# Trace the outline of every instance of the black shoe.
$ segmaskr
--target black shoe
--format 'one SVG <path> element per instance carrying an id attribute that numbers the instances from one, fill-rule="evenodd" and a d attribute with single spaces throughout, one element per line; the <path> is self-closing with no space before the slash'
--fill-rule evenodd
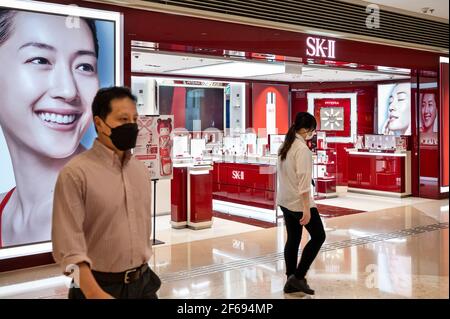
<path id="1" fill-rule="evenodd" d="M 288 293 L 293 293 L 300 292 L 300 290 L 299 290 L 294 287 L 288 282 L 287 281 L 283 289 L 284 293 L 290 294 Z"/>
<path id="2" fill-rule="evenodd" d="M 290 275 L 284 287 L 284 292 L 286 293 L 303 292 L 310 295 L 314 295 L 315 291 L 308 286 L 306 279 L 302 279 L 300 280 L 295 277 L 295 275 Z"/>

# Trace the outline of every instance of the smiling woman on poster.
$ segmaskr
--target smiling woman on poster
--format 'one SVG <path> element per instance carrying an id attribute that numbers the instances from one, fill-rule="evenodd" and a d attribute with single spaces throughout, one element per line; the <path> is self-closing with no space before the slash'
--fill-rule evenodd
<path id="1" fill-rule="evenodd" d="M 437 136 L 438 126 L 438 122 L 437 117 L 438 113 L 436 99 L 436 94 L 427 92 L 420 95 L 420 116 L 420 128 L 421 144 L 436 145 L 438 144 Z"/>
<path id="2" fill-rule="evenodd" d="M 10 154 L 16 186 L 5 193 L 0 194 L 0 214 L 1 228 L 0 247 L 50 240 L 52 203 L 54 187 L 59 170 L 74 156 L 86 149 L 79 143 L 91 123 L 91 103 L 99 87 L 97 64 L 99 49 L 94 21 L 81 18 L 79 28 L 68 28 L 65 16 L 11 10 L 0 8 L 0 59 L 2 66 L 0 77 L 1 106 L 0 125 Z"/>

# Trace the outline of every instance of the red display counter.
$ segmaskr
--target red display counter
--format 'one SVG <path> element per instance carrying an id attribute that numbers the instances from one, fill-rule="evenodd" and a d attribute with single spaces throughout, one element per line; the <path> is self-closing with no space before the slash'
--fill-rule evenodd
<path id="1" fill-rule="evenodd" d="M 276 215 L 276 193 L 277 183 L 276 166 L 267 164 L 257 164 L 235 163 L 217 162 L 214 164 L 213 177 L 213 202 L 214 210 L 234 215 L 274 222 Z"/>
<path id="2" fill-rule="evenodd" d="M 183 228 L 202 229 L 211 227 L 212 223 L 212 181 L 211 166 L 203 166 L 197 167 L 174 167 L 174 174 L 171 183 L 171 224 L 173 228 Z"/>
<path id="3" fill-rule="evenodd" d="M 381 153 L 359 152 L 349 152 L 348 157 L 348 183 L 349 191 L 387 196 L 399 197 L 403 197 L 411 195 L 410 180 L 410 152 L 402 153 Z"/>

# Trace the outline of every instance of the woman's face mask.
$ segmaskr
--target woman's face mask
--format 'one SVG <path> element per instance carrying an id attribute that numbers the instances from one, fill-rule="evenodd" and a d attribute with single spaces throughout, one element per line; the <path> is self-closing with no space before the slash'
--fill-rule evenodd
<path id="1" fill-rule="evenodd" d="M 306 139 L 304 140 L 311 140 L 314 136 L 316 131 L 315 130 L 311 130 L 313 131 L 306 132 L 306 134 L 304 138 Z"/>

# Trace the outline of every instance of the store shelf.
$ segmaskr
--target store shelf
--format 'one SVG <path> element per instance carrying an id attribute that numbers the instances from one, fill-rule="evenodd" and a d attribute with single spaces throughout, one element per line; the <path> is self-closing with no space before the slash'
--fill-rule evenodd
<path id="1" fill-rule="evenodd" d="M 328 148 L 326 149 L 317 149 L 314 157 L 313 170 L 313 179 L 315 184 L 314 191 L 314 195 L 315 199 L 337 197 L 336 188 L 336 170 L 337 162 L 336 153 L 335 149 Z"/>

